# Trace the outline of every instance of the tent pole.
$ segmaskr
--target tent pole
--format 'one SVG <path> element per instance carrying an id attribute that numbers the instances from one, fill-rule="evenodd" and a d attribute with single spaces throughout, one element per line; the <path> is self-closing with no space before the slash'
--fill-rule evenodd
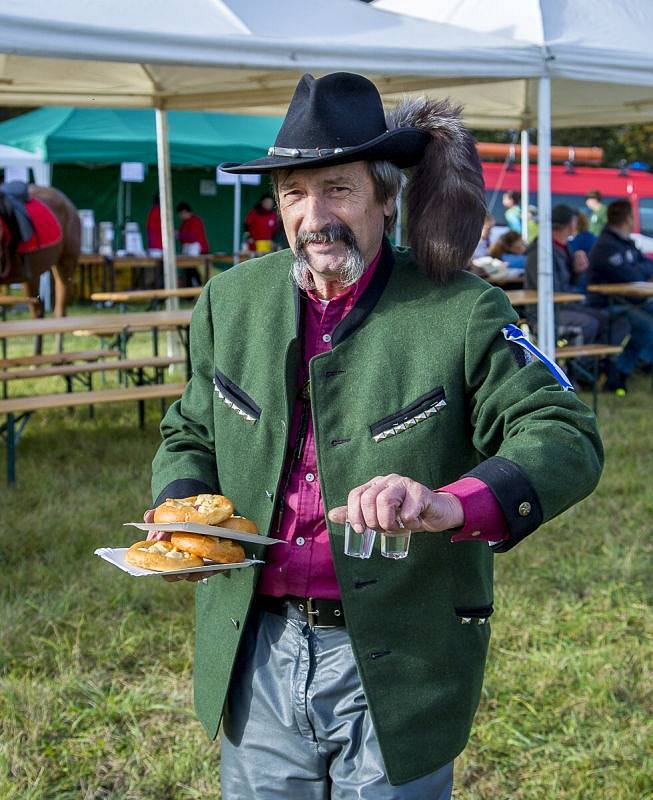
<path id="1" fill-rule="evenodd" d="M 553 272 L 552 268 L 553 250 L 551 222 L 551 167 L 550 158 L 551 136 L 551 82 L 549 77 L 539 78 L 538 104 L 538 279 L 538 345 L 550 359 L 555 357 L 555 324 L 553 298 Z"/>
<path id="2" fill-rule="evenodd" d="M 237 174 L 234 186 L 234 205 L 233 228 L 233 264 L 236 265 L 239 263 L 239 257 L 241 246 L 241 229 L 242 225 L 241 220 L 241 176 Z"/>
<path id="3" fill-rule="evenodd" d="M 528 129 L 521 130 L 521 236 L 524 242 L 528 244 L 528 217 L 529 195 L 529 133 Z"/>
<path id="4" fill-rule="evenodd" d="M 164 289 L 177 289 L 175 240 L 172 211 L 172 189 L 168 131 L 168 121 L 167 112 L 160 108 L 155 108 L 157 147 L 158 176 L 162 227 L 163 265 Z M 180 354 L 180 344 L 173 330 L 167 333 L 167 347 L 168 355 L 172 356 Z M 170 296 L 166 301 L 166 310 L 176 312 L 179 308 L 179 298 Z"/>
<path id="5" fill-rule="evenodd" d="M 52 285 L 52 276 L 51 269 L 41 274 L 39 282 L 39 296 L 44 305 L 45 311 L 49 313 L 53 310 Z M 31 167 L 34 178 L 34 182 L 38 185 L 51 187 L 51 177 L 52 171 L 51 164 L 45 162 Z"/>
<path id="6" fill-rule="evenodd" d="M 397 213 L 395 229 L 395 246 L 403 246 L 402 237 L 403 233 L 402 226 L 402 191 L 401 188 L 396 198 L 396 211 Z"/>

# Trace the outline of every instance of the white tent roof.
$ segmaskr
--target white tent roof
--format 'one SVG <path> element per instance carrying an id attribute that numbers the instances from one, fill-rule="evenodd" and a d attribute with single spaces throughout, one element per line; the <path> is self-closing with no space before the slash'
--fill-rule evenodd
<path id="1" fill-rule="evenodd" d="M 460 25 L 476 32 L 490 33 L 528 42 L 542 48 L 548 74 L 552 77 L 552 122 L 555 127 L 583 125 L 620 124 L 653 120 L 653 48 L 650 41 L 653 30 L 653 3 L 648 0 L 572 0 L 495 0 L 489 9 L 485 0 L 390 0 L 376 0 L 374 7 L 413 15 L 424 20 Z M 441 83 L 433 89 L 447 92 L 466 106 L 466 121 L 479 127 L 535 127 L 537 118 L 537 84 L 533 79 L 480 85 L 452 86 L 443 90 Z"/>
<path id="2" fill-rule="evenodd" d="M 50 104 L 127 106 L 264 111 L 286 106 L 299 76 L 308 69 L 323 72 L 343 70 L 365 72 L 383 89 L 398 92 L 421 88 L 427 75 L 448 82 L 476 76 L 486 79 L 537 75 L 543 70 L 538 47 L 497 36 L 466 30 L 447 23 L 427 23 L 376 9 L 354 0 L 278 0 L 272 4 L 256 0 L 186 0 L 182 14 L 178 0 L 116 0 L 110 4 L 67 0 L 3 0 L 0 16 L 0 85 L 0 104 Z"/>

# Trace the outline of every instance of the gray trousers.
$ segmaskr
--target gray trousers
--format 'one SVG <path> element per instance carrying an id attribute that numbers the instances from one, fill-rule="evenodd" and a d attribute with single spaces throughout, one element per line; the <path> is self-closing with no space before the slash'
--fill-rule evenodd
<path id="1" fill-rule="evenodd" d="M 257 610 L 246 632 L 230 687 L 221 740 L 221 784 L 223 800 L 348 800 L 354 798 L 380 800 L 450 800 L 452 791 L 453 762 L 426 776 L 398 786 L 389 785 L 357 670 L 346 628 L 316 628 L 311 631 L 303 622 Z"/>

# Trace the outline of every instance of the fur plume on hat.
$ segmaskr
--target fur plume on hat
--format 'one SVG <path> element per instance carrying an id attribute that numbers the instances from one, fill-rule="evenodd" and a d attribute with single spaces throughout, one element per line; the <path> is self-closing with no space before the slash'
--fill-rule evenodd
<path id="1" fill-rule="evenodd" d="M 461 122 L 461 107 L 452 105 L 448 100 L 433 100 L 426 97 L 420 97 L 413 99 L 406 99 L 387 115 L 388 128 L 413 127 L 427 131 L 431 136 L 420 162 L 412 171 L 406 194 L 408 227 L 407 237 L 417 263 L 426 275 L 438 283 L 443 283 L 456 271 L 466 267 L 479 241 L 486 208 L 484 185 L 481 165 L 472 135 Z"/>

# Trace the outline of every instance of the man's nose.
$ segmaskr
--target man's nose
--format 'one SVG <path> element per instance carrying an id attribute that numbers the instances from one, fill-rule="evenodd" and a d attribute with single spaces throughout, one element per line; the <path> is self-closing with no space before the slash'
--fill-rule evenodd
<path id="1" fill-rule="evenodd" d="M 319 196 L 313 195 L 307 195 L 305 202 L 305 208 L 302 223 L 302 229 L 307 232 L 318 232 L 332 221 L 327 204 L 324 199 Z"/>

